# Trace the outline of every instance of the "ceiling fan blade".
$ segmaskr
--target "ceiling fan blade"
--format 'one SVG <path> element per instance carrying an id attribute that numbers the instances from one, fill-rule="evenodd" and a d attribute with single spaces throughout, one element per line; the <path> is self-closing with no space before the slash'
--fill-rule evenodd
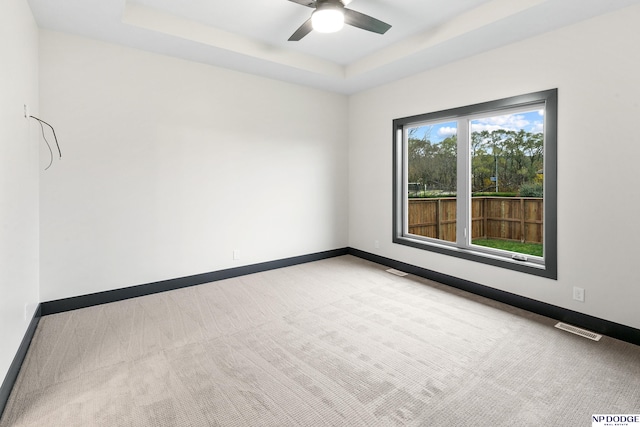
<path id="1" fill-rule="evenodd" d="M 289 41 L 299 41 L 313 30 L 311 18 L 310 18 L 300 26 L 293 34 L 288 40 Z"/>
<path id="2" fill-rule="evenodd" d="M 391 28 L 391 25 L 364 14 L 355 11 L 350 9 L 345 8 L 344 13 L 345 23 L 362 29 L 380 34 L 384 34 L 388 30 Z"/>
<path id="3" fill-rule="evenodd" d="M 288 0 L 295 3 L 312 8 L 316 8 L 316 1 L 314 0 Z"/>

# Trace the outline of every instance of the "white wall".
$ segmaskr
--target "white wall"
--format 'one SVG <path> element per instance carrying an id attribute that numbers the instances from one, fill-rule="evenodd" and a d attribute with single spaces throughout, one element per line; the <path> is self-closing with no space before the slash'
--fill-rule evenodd
<path id="1" fill-rule="evenodd" d="M 5 376 L 23 337 L 38 301 L 38 135 L 39 129 L 33 120 L 24 118 L 23 105 L 27 104 L 32 114 L 37 115 L 38 107 L 38 30 L 28 5 L 25 0 L 8 0 L 0 2 L 0 338 L 0 383 Z"/>
<path id="2" fill-rule="evenodd" d="M 41 175 L 41 301 L 45 301 L 333 249 L 347 246 L 347 97 L 77 37 L 43 30 L 40 39 L 40 74 L 41 112 L 55 124 L 64 157 Z M 240 249 L 241 259 L 232 260 L 233 249 Z"/>
<path id="3" fill-rule="evenodd" d="M 636 267 L 640 232 L 639 208 L 640 112 L 640 58 L 638 54 L 640 7 L 636 6 L 483 54 L 352 96 L 349 108 L 350 155 L 349 172 L 349 245 L 353 247 L 633 327 L 640 328 L 640 270 Z M 558 142 L 558 281 L 550 280 L 403 246 L 392 244 L 392 192 L 391 127 L 393 119 L 552 88 L 559 89 Z M 572 300 L 572 286 L 586 289 L 584 304 Z M 381 248 L 374 248 L 374 240 L 380 240 Z"/>
<path id="4" fill-rule="evenodd" d="M 350 97 L 329 93 L 54 32 L 41 30 L 39 59 L 36 27 L 25 1 L 9 0 L 0 5 L 0 151 L 0 256 L 0 330 L 4 343 L 0 350 L 0 376 L 5 373 L 26 330 L 25 305 L 30 319 L 34 303 L 347 246 L 361 249 L 630 326 L 640 328 L 635 301 L 640 299 L 634 242 L 639 238 L 637 164 L 640 153 L 636 120 L 640 115 L 640 67 L 637 52 L 639 7 L 634 7 L 493 51 Z M 545 279 L 397 245 L 391 243 L 391 119 L 555 87 L 559 89 L 559 144 L 558 281 Z M 39 126 L 22 118 L 23 104 L 56 126 L 64 157 L 43 173 L 46 157 L 38 162 Z M 585 304 L 571 300 L 572 285 L 586 288 Z M 232 260 L 232 249 L 241 249 L 241 260 Z M 614 201 L 610 206 L 599 202 L 604 196 Z M 41 279 L 38 296 L 38 265 Z"/>

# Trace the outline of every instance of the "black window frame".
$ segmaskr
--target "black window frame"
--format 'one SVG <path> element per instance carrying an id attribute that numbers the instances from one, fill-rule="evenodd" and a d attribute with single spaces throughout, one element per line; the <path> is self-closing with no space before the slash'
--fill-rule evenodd
<path id="1" fill-rule="evenodd" d="M 556 280 L 557 276 L 557 137 L 558 89 L 550 89 L 461 107 L 395 119 L 393 121 L 393 243 L 438 253 Z M 403 131 L 406 126 L 415 123 L 438 120 L 458 120 L 467 116 L 488 113 L 499 113 L 504 110 L 537 105 L 544 103 L 544 229 L 543 235 L 544 247 L 544 265 L 537 265 L 521 260 L 486 253 L 466 247 L 442 245 L 413 237 L 404 233 L 405 227 L 404 221 L 407 216 L 405 212 L 403 176 L 405 167 L 403 151 L 404 147 L 404 138 Z"/>

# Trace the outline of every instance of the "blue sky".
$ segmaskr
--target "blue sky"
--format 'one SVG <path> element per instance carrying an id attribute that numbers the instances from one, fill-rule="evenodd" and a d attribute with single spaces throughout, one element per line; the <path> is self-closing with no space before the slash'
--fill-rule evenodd
<path id="1" fill-rule="evenodd" d="M 503 115 L 471 120 L 472 131 L 481 131 L 485 130 L 490 131 L 501 129 L 518 131 L 523 128 L 525 131 L 535 133 L 542 132 L 544 119 L 542 109 L 528 112 Z M 433 125 L 420 127 L 415 136 L 421 139 L 427 131 L 430 133 L 427 137 L 432 143 L 437 143 L 450 136 L 456 134 L 456 121 L 438 123 Z"/>

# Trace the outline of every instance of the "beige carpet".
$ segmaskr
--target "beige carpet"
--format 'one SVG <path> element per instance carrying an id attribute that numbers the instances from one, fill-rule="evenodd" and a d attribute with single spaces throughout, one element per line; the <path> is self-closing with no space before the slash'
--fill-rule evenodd
<path id="1" fill-rule="evenodd" d="M 385 267 L 350 256 L 345 256 L 46 317 L 42 318 L 1 422 L 0 426 L 487 426 L 590 426 L 592 413 L 640 413 L 640 347 L 605 337 L 598 343 L 553 328 L 555 321 L 411 276 L 398 277 L 385 272 Z"/>

